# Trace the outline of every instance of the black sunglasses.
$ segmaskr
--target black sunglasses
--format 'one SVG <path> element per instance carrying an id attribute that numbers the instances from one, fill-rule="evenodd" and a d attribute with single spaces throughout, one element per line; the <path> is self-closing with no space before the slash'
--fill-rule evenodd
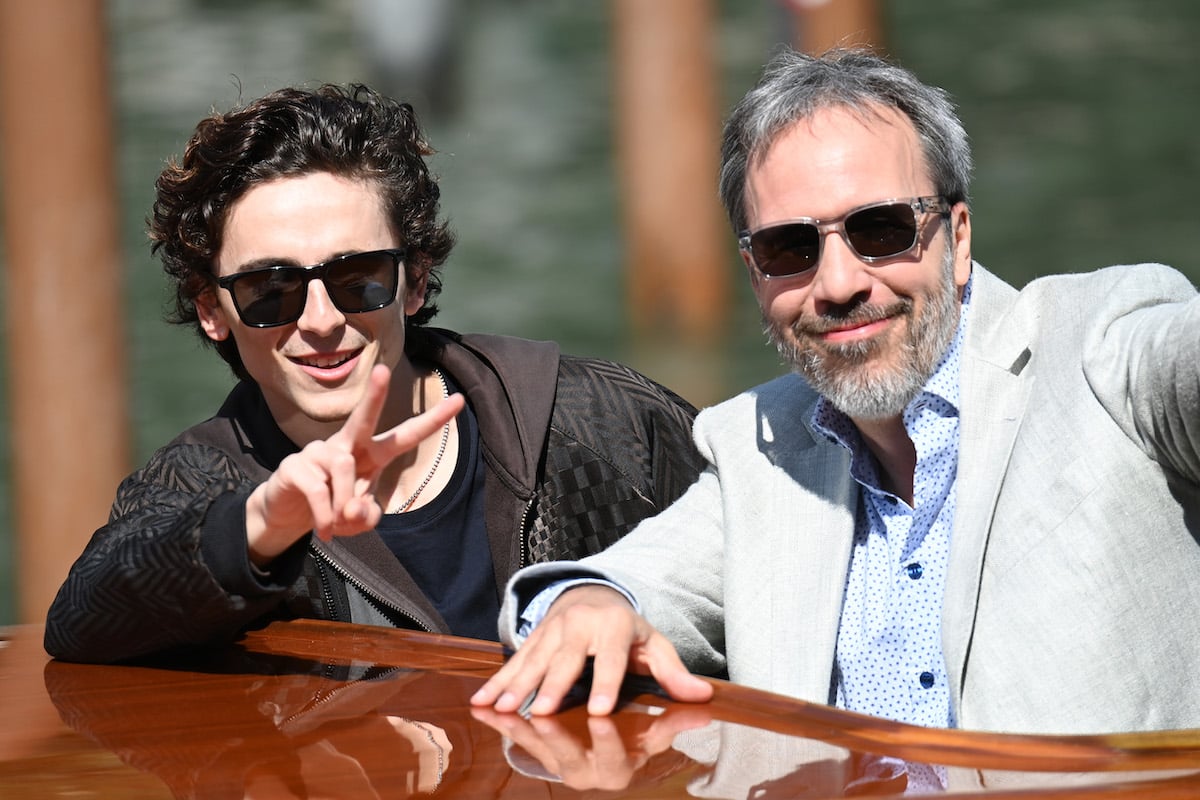
<path id="1" fill-rule="evenodd" d="M 231 293 L 239 318 L 248 326 L 262 328 L 278 326 L 294 322 L 303 315 L 309 282 L 314 279 L 321 280 L 334 306 L 343 313 L 361 313 L 385 308 L 395 300 L 404 250 L 387 249 L 344 255 L 310 267 L 274 266 L 241 272 L 216 278 L 217 284 Z"/>
<path id="2" fill-rule="evenodd" d="M 864 262 L 870 263 L 907 254 L 916 246 L 919 236 L 919 219 L 926 213 L 949 215 L 951 207 L 945 198 L 937 195 L 915 198 L 891 199 L 855 208 L 836 218 L 824 221 L 812 218 L 802 218 L 773 224 L 754 231 L 745 231 L 739 236 L 738 245 L 740 250 L 747 254 L 755 269 L 765 278 L 799 277 L 815 269 L 821 257 L 825 234 L 835 230 L 855 254 Z"/>

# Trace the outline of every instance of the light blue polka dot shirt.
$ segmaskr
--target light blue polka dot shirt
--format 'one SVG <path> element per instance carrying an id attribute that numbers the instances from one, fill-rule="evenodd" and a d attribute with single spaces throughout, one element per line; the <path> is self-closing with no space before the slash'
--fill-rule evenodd
<path id="1" fill-rule="evenodd" d="M 835 667 L 836 703 L 841 708 L 924 726 L 951 727 L 955 725 L 941 643 L 942 603 L 954 515 L 959 431 L 959 368 L 970 290 L 969 281 L 962 302 L 958 328 L 948 349 L 920 393 L 906 407 L 902 419 L 918 455 L 914 477 L 914 507 L 881 487 L 877 464 L 850 419 L 822 399 L 813 411 L 813 426 L 851 453 L 851 475 L 861 487 L 853 544 L 838 635 Z"/>

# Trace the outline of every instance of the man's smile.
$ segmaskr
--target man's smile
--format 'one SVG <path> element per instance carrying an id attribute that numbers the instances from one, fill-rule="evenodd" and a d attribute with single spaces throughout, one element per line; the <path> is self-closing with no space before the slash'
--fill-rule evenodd
<path id="1" fill-rule="evenodd" d="M 301 367 L 310 374 L 323 379 L 340 378 L 350 373 L 362 352 L 363 347 L 348 351 L 344 350 L 330 353 L 318 353 L 301 356 L 286 356 L 291 362 Z"/>

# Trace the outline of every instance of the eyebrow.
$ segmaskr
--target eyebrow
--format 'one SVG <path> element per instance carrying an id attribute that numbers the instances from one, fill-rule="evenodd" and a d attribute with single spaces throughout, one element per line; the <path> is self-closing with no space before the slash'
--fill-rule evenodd
<path id="1" fill-rule="evenodd" d="M 329 262 L 345 256 L 374 251 L 370 250 L 353 250 L 338 251 L 328 256 L 315 264 L 304 264 L 295 259 L 268 256 L 259 258 L 240 264 L 231 274 L 246 272 L 274 267 L 287 267 L 308 268 Z"/>

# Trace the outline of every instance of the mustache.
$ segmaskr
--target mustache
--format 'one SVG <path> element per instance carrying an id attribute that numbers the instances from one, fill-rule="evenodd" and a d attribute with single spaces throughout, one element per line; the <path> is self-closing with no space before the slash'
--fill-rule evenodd
<path id="1" fill-rule="evenodd" d="M 893 317 L 909 314 L 913 306 L 912 300 L 901 299 L 885 305 L 877 305 L 861 303 L 833 308 L 819 315 L 796 320 L 792 326 L 793 332 L 798 335 L 817 336 L 836 330 L 875 322 Z"/>

